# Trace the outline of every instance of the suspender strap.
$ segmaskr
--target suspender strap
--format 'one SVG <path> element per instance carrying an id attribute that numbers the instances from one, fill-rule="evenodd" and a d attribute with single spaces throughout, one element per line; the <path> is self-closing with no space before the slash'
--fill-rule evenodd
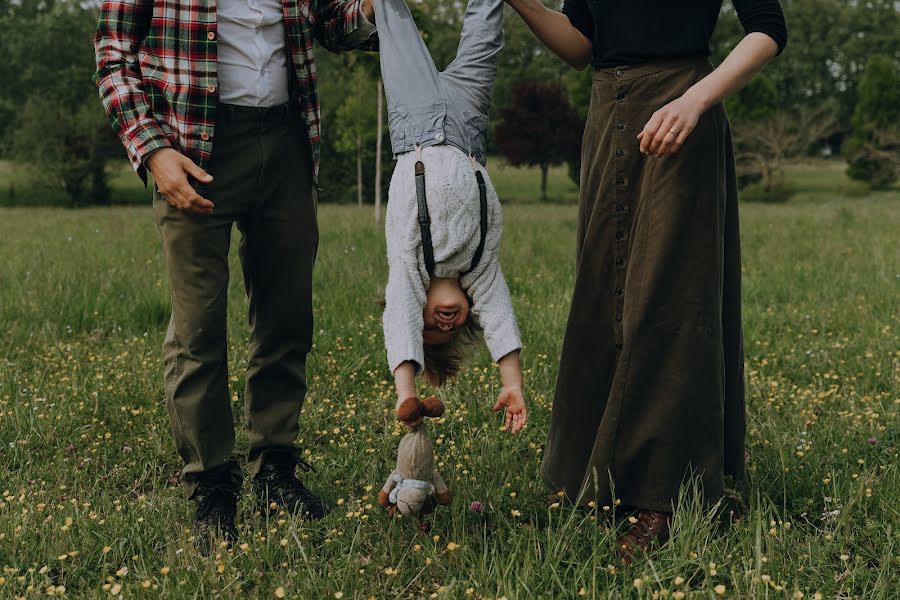
<path id="1" fill-rule="evenodd" d="M 415 165 L 415 180 L 418 211 L 418 220 L 422 241 L 425 264 L 429 276 L 433 276 L 435 265 L 433 248 L 430 230 L 431 219 L 428 210 L 425 187 L 425 171 L 423 162 L 419 159 Z"/>
<path id="2" fill-rule="evenodd" d="M 476 177 L 479 190 L 480 212 L 480 240 L 475 252 L 469 269 L 461 275 L 468 274 L 476 268 L 482 256 L 484 250 L 488 225 L 488 218 L 487 199 L 486 184 L 481 172 L 476 169 Z"/>
<path id="3" fill-rule="evenodd" d="M 415 164 L 415 179 L 418 214 L 418 220 L 422 242 L 425 265 L 429 276 L 433 276 L 435 266 L 433 246 L 430 229 L 431 221 L 428 210 L 425 187 L 425 171 L 424 164 L 420 159 Z M 482 173 L 476 169 L 475 173 L 479 191 L 480 215 L 480 239 L 469 268 L 460 275 L 465 275 L 473 271 L 479 263 L 484 251 L 488 226 L 488 213 L 486 184 Z"/>

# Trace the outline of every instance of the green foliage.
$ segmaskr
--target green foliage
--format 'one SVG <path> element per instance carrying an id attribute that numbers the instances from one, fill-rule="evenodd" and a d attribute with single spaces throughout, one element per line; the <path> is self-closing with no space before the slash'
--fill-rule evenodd
<path id="1" fill-rule="evenodd" d="M 765 119 L 773 117 L 778 108 L 778 91 L 771 78 L 763 73 L 758 75 L 741 90 L 726 101 L 726 107 L 729 118 L 735 123 L 745 122 Z"/>
<path id="2" fill-rule="evenodd" d="M 871 0 L 864 2 L 847 2 L 843 0 L 781 0 L 787 23 L 789 40 L 785 52 L 765 67 L 765 75 L 771 79 L 777 89 L 779 110 L 797 113 L 828 98 L 835 100 L 835 117 L 841 125 L 848 128 L 855 104 L 857 84 L 869 57 L 881 53 L 900 61 L 900 43 L 896 34 L 900 29 L 900 14 L 893 0 Z M 713 37 L 712 47 L 714 63 L 719 64 L 744 34 L 731 3 L 726 2 Z"/>
<path id="3" fill-rule="evenodd" d="M 900 68 L 895 60 L 883 55 L 874 55 L 869 60 L 859 84 L 858 99 L 853 116 L 853 133 L 846 149 L 849 166 L 848 173 L 851 178 L 867 182 L 874 188 L 885 188 L 897 180 L 898 158 L 897 154 L 900 149 L 900 127 L 897 122 L 900 117 Z"/>
<path id="4" fill-rule="evenodd" d="M 32 4 L 30 10 L 21 10 L 1 21 L 0 52 L 6 57 L 2 69 L 5 84 L 0 90 L 0 117 L 5 115 L 9 120 L 3 135 L 6 152 L 30 167 L 33 182 L 47 191 L 52 190 L 73 206 L 110 201 L 105 169 L 106 161 L 122 156 L 121 145 L 116 141 L 102 108 L 92 78 L 94 70 L 93 36 L 97 18 L 96 11 L 68 2 Z"/>
<path id="5" fill-rule="evenodd" d="M 510 8 L 506 6 L 504 25 L 504 47 L 499 56 L 497 79 L 493 97 L 494 115 L 515 100 L 513 89 L 518 82 L 525 80 L 539 81 L 550 84 L 563 83 L 567 89 L 572 89 L 565 81 L 572 71 L 565 63 L 550 52 L 538 42 L 519 16 Z M 572 100 L 578 102 L 583 97 L 572 94 Z"/>
<path id="6" fill-rule="evenodd" d="M 97 103 L 92 99 L 74 105 L 66 105 L 48 98 L 36 97 L 31 99 L 19 116 L 18 127 L 13 137 L 12 146 L 20 160 L 25 160 L 30 167 L 35 178 L 35 185 L 42 187 L 47 186 L 61 190 L 71 206 L 80 206 L 93 203 L 105 204 L 110 202 L 109 189 L 106 178 L 105 166 L 110 157 L 118 154 L 120 147 L 102 111 L 98 111 Z"/>
<path id="7" fill-rule="evenodd" d="M 876 130 L 896 127 L 900 109 L 900 68 L 895 60 L 885 55 L 874 55 L 868 61 L 858 87 L 858 98 L 852 121 L 856 137 L 872 135 Z"/>
<path id="8" fill-rule="evenodd" d="M 321 202 L 349 202 L 358 198 L 358 160 L 362 167 L 362 184 L 363 200 L 371 203 L 374 199 L 374 183 L 376 159 L 378 58 L 376 54 L 358 52 L 335 56 L 317 47 L 320 72 L 329 74 L 320 78 L 320 90 L 322 101 L 322 160 L 320 176 Z M 385 117 L 382 165 L 385 191 L 392 164 L 390 146 Z"/>
<path id="9" fill-rule="evenodd" d="M 861 144 L 860 146 L 850 149 L 847 154 L 848 164 L 847 175 L 853 179 L 867 183 L 873 189 L 886 189 L 898 179 L 897 167 L 896 144 L 894 150 L 884 151 L 867 144 Z"/>
<path id="10" fill-rule="evenodd" d="M 900 28 L 900 14 L 893 0 L 846 2 L 839 0 L 783 0 L 790 38 L 786 51 L 766 67 L 764 75 L 727 103 L 736 130 L 770 113 L 773 106 L 792 117 L 815 108 L 825 98 L 835 99 L 832 115 L 839 126 L 831 142 L 838 145 L 857 125 L 853 116 L 864 65 L 872 55 L 882 54 L 895 62 L 900 61 L 900 47 L 896 33 Z M 17 130 L 24 127 L 25 108 L 32 98 L 53 98 L 77 111 L 83 103 L 93 102 L 101 110 L 91 78 L 95 65 L 91 42 L 96 20 L 96 2 L 79 3 L 74 0 L 0 1 L 0 157 L 18 159 Z M 358 53 L 337 57 L 317 47 L 322 105 L 322 201 L 354 201 L 357 192 L 356 157 L 362 157 L 364 200 L 371 202 L 375 165 L 375 132 L 371 130 L 375 115 L 375 84 L 378 71 L 377 56 Z M 573 71 L 536 41 L 520 18 L 506 7 L 505 38 L 494 94 L 492 122 L 496 123 L 499 111 L 513 102 L 515 83 L 528 79 L 563 85 L 577 113 L 584 119 L 590 103 L 591 73 Z M 457 49 L 465 3 L 447 3 L 425 0 L 409 4 L 439 69 L 451 61 Z M 719 63 L 744 34 L 731 3 L 725 1 L 712 43 L 713 61 Z M 391 167 L 389 143 L 385 143 L 383 171 L 389 175 Z M 868 152 L 858 162 L 859 166 L 881 160 Z M 577 157 L 573 157 L 569 170 L 577 180 Z M 496 153 L 496 142 L 489 136 L 488 153 Z M 861 149 L 851 141 L 847 152 Z M 110 155 L 122 160 L 121 148 Z M 352 91 L 362 86 L 362 95 Z"/>

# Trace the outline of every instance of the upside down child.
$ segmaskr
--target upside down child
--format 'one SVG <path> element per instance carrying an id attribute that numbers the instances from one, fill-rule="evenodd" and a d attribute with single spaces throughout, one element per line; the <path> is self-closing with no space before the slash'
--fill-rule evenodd
<path id="1" fill-rule="evenodd" d="M 499 264 L 502 218 L 499 200 L 485 168 L 485 136 L 499 49 L 503 46 L 503 0 L 469 0 L 457 56 L 443 72 L 438 71 L 404 0 L 375 0 L 375 11 L 379 29 L 381 70 L 387 97 L 392 148 L 397 160 L 390 184 L 386 220 L 386 241 L 389 270 L 383 324 L 389 366 L 395 377 L 398 419 L 413 428 L 428 411 L 418 397 L 415 377 L 421 373 L 429 382 L 440 386 L 459 372 L 465 357 L 482 335 L 492 357 L 499 365 L 502 389 L 492 410 L 506 410 L 504 429 L 516 434 L 527 422 L 520 358 L 521 339 L 508 288 Z"/>

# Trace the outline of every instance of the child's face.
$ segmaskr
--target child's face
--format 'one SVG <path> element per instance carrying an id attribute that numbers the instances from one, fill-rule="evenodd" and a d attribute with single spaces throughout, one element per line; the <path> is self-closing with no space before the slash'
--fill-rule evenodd
<path id="1" fill-rule="evenodd" d="M 424 321 L 423 342 L 428 345 L 442 345 L 450 342 L 467 320 L 469 312 L 469 299 L 461 288 L 458 279 L 432 278 L 430 286 L 426 294 L 426 303 L 423 313 Z"/>

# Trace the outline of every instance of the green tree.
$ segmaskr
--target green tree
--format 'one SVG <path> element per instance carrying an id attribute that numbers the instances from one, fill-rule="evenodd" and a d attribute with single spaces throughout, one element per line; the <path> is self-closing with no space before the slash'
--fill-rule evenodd
<path id="1" fill-rule="evenodd" d="M 336 55 L 317 47 L 322 121 L 322 136 L 320 184 L 322 189 L 320 201 L 333 202 L 370 201 L 376 196 L 377 144 L 377 120 L 379 67 L 377 54 L 358 52 Z M 383 155 L 381 162 L 381 179 L 385 181 L 393 165 L 385 126 Z"/>
<path id="2" fill-rule="evenodd" d="M 106 203 L 110 201 L 105 166 L 111 158 L 121 159 L 123 153 L 105 117 L 92 78 L 95 66 L 92 42 L 98 13 L 75 2 L 28 2 L 0 13 L 0 47 L 5 63 L 0 69 L 4 84 L 0 88 L 0 115 L 7 124 L 0 132 L 4 139 L 4 154 L 27 164 L 38 182 L 60 191 L 70 204 L 77 205 L 95 202 Z"/>
<path id="3" fill-rule="evenodd" d="M 121 152 L 121 146 L 112 134 L 107 120 L 102 112 L 97 110 L 97 101 L 93 98 L 87 98 L 75 106 L 65 105 L 48 98 L 34 97 L 20 113 L 12 144 L 18 160 L 27 161 L 43 185 L 61 190 L 72 207 L 90 204 L 109 204 L 110 192 L 107 182 L 106 165 L 111 156 L 118 156 Z"/>
<path id="4" fill-rule="evenodd" d="M 765 67 L 765 74 L 775 85 L 779 110 L 794 114 L 818 107 L 825 97 L 833 101 L 838 138 L 849 133 L 859 79 L 870 56 L 877 53 L 885 54 L 896 61 L 900 60 L 900 40 L 896 33 L 900 28 L 900 13 L 894 0 L 868 0 L 864 2 L 847 2 L 843 0 L 781 0 L 788 28 L 789 39 L 785 52 Z M 745 34 L 730 2 L 725 2 L 712 41 L 712 60 L 718 65 Z"/>
<path id="5" fill-rule="evenodd" d="M 866 181 L 874 188 L 886 187 L 897 179 L 898 151 L 900 147 L 898 132 L 898 119 L 900 115 L 900 69 L 895 61 L 885 55 L 873 55 L 868 62 L 858 87 L 858 99 L 852 118 L 853 131 L 846 152 L 849 164 L 848 174 L 851 178 Z"/>
<path id="6" fill-rule="evenodd" d="M 764 73 L 758 75 L 745 87 L 726 101 L 726 106 L 729 119 L 736 123 L 756 121 L 773 117 L 778 108 L 778 92 L 773 80 Z"/>
<path id="7" fill-rule="evenodd" d="M 355 157 L 356 189 L 357 203 L 361 206 L 364 200 L 365 181 L 364 174 L 368 169 L 366 164 L 371 158 L 372 150 L 376 143 L 376 112 L 372 101 L 376 87 L 372 76 L 363 66 L 356 65 L 350 75 L 350 92 L 334 113 L 339 126 L 335 128 L 334 134 L 335 140 L 334 149 L 341 154 Z"/>

